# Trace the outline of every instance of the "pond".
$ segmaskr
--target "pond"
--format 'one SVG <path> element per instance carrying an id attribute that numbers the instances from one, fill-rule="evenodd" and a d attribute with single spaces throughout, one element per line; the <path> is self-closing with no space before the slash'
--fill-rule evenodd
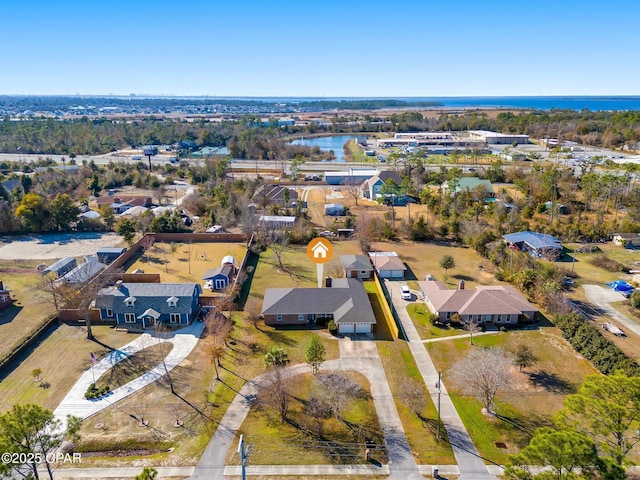
<path id="1" fill-rule="evenodd" d="M 296 140 L 290 143 L 296 145 L 301 145 L 313 147 L 316 146 L 325 151 L 333 151 L 336 158 L 335 161 L 340 162 L 344 162 L 344 152 L 343 147 L 345 143 L 352 139 L 357 139 L 358 137 L 347 135 L 336 135 L 334 136 L 317 137 L 309 138 L 304 138 Z"/>

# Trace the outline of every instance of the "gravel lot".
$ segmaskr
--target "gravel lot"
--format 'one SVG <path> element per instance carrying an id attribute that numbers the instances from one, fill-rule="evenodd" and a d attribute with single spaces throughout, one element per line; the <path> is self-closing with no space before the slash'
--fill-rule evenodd
<path id="1" fill-rule="evenodd" d="M 56 259 L 68 256 L 76 257 L 95 254 L 97 249 L 101 247 L 123 245 L 122 237 L 114 233 L 81 232 L 83 233 L 29 235 L 14 237 L 0 237 L 0 260 L 30 260 L 43 260 Z"/>

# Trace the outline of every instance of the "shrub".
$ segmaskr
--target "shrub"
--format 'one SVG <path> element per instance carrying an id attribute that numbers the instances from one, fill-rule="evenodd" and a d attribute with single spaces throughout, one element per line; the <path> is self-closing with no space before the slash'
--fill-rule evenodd
<path id="1" fill-rule="evenodd" d="M 636 291 L 631 295 L 630 300 L 631 305 L 635 308 L 640 308 L 640 291 Z"/>
<path id="2" fill-rule="evenodd" d="M 335 334 L 337 331 L 337 326 L 334 320 L 332 318 L 329 322 L 327 327 L 330 333 Z"/>

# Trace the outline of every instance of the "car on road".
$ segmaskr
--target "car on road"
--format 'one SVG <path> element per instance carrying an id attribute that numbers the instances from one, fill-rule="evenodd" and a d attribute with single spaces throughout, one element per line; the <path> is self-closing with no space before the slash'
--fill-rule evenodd
<path id="1" fill-rule="evenodd" d="M 405 300 L 412 300 L 412 295 L 410 290 L 408 286 L 407 285 L 403 285 L 401 288 L 401 298 Z"/>

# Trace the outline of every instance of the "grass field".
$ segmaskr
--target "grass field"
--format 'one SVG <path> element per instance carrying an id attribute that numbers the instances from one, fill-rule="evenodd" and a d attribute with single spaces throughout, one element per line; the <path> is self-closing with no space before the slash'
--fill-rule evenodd
<path id="1" fill-rule="evenodd" d="M 110 353 L 110 348 L 119 348 L 135 339 L 136 335 L 118 331 L 108 326 L 93 326 L 93 332 L 99 343 L 87 340 L 85 328 L 59 324 L 0 382 L 0 411 L 9 410 L 13 404 L 35 403 L 52 410 L 56 407 L 83 371 L 91 367 L 90 353 L 94 352 L 97 357 Z M 49 388 L 43 388 L 33 380 L 31 373 L 36 368 L 42 369 L 42 383 L 49 383 Z"/>
<path id="2" fill-rule="evenodd" d="M 421 339 L 426 340 L 463 334 L 468 333 L 463 330 L 453 328 L 449 325 L 441 325 L 433 326 L 428 316 L 430 313 L 427 307 L 422 301 L 407 304 L 407 311 L 412 320 Z"/>
<path id="3" fill-rule="evenodd" d="M 6 289 L 10 289 L 11 297 L 15 299 L 13 306 L 0 312 L 0 358 L 4 358 L 18 344 L 36 330 L 45 322 L 48 315 L 54 310 L 50 295 L 44 291 L 40 273 L 28 273 L 29 269 L 23 271 L 12 262 L 1 262 L 0 267 L 0 278 L 3 282 Z M 29 266 L 35 268 L 35 264 Z"/>
<path id="4" fill-rule="evenodd" d="M 222 258 L 230 254 L 236 259 L 236 266 L 241 263 L 246 251 L 245 243 L 195 243 L 191 244 L 177 243 L 163 243 L 157 242 L 128 267 L 127 271 L 130 272 L 136 269 L 141 269 L 146 273 L 160 273 L 162 283 L 182 283 L 186 282 L 203 283 L 202 276 L 206 270 L 220 266 Z"/>
<path id="5" fill-rule="evenodd" d="M 373 402 L 370 395 L 370 387 L 365 377 L 355 372 L 336 372 L 359 384 L 364 394 L 348 401 L 343 412 L 341 421 L 330 415 L 324 418 L 311 416 L 305 412 L 305 406 L 311 398 L 323 395 L 323 389 L 317 379 L 311 374 L 300 375 L 293 378 L 291 402 L 287 422 L 282 422 L 278 414 L 270 408 L 253 406 L 241 428 L 246 443 L 251 449 L 251 462 L 258 465 L 341 464 L 358 464 L 365 463 L 364 446 L 365 439 L 370 439 L 379 445 L 383 445 L 383 438 Z M 236 442 L 229 451 L 227 462 L 233 464 L 239 464 Z M 387 462 L 386 451 L 374 450 L 372 457 L 383 464 Z"/>
<path id="6" fill-rule="evenodd" d="M 443 372 L 443 380 L 480 454 L 491 461 L 499 463 L 505 462 L 508 455 L 527 445 L 531 434 L 537 427 L 551 424 L 551 418 L 561 407 L 566 395 L 574 393 L 587 374 L 596 373 L 591 364 L 578 355 L 561 337 L 560 332 L 555 328 L 551 327 L 538 330 L 511 331 L 473 338 L 475 346 L 470 345 L 468 339 L 461 339 L 425 344 L 437 368 Z M 520 373 L 514 365 L 512 372 L 515 379 L 508 392 L 497 393 L 496 419 L 482 415 L 480 401 L 463 390 L 449 374 L 454 365 L 472 348 L 491 346 L 513 351 L 519 343 L 528 345 L 539 359 L 533 367 Z M 494 442 L 505 442 L 507 449 L 497 448 Z"/>

